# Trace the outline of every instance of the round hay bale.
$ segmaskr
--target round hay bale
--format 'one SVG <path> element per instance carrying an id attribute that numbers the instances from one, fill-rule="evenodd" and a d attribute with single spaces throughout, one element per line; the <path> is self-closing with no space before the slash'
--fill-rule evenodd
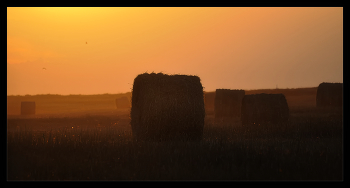
<path id="1" fill-rule="evenodd" d="M 241 110 L 242 100 L 245 94 L 245 90 L 240 90 L 220 89 L 216 89 L 215 101 L 214 108 L 215 114 L 215 118 L 224 118 L 229 117 L 227 118 L 236 117 L 240 117 L 241 115 Z"/>
<path id="2" fill-rule="evenodd" d="M 36 106 L 34 101 L 22 101 L 21 104 L 21 115 L 33 115 L 35 114 L 35 110 Z"/>
<path id="3" fill-rule="evenodd" d="M 343 83 L 328 83 L 324 82 L 320 84 L 317 89 L 316 100 L 316 106 L 319 107 L 342 107 L 343 105 Z"/>
<path id="4" fill-rule="evenodd" d="M 263 94 L 244 95 L 242 102 L 242 106 L 241 115 L 242 125 L 253 124 L 261 124 L 269 122 L 275 123 L 279 123 L 288 121 L 289 115 L 289 108 L 285 96 L 282 94 L 269 94 L 261 93 Z"/>
<path id="5" fill-rule="evenodd" d="M 145 73 L 137 76 L 134 80 L 132 94 L 131 121 L 132 133 L 135 140 L 149 140 L 154 141 L 177 140 L 202 140 L 205 112 L 203 94 L 203 88 L 199 77 L 195 76 L 181 75 L 168 75 L 160 73 L 157 74 L 153 73 L 149 74 Z"/>

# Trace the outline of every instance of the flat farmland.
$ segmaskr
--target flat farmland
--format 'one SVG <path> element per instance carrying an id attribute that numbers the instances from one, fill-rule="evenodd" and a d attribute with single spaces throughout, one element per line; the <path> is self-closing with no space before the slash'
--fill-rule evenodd
<path id="1" fill-rule="evenodd" d="M 133 141 L 130 123 L 130 109 L 116 109 L 115 104 L 115 98 L 123 96 L 130 96 L 130 93 L 112 95 L 108 94 L 89 96 L 59 96 L 55 95 L 29 96 L 8 96 L 7 127 L 7 180 L 164 180 L 324 180 L 343 180 L 343 114 L 341 110 L 331 109 L 317 109 L 315 105 L 316 88 L 298 88 L 300 89 L 270 90 L 256 90 L 246 91 L 246 94 L 276 92 L 284 93 L 290 108 L 290 117 L 287 123 L 262 125 L 242 126 L 240 119 L 215 119 L 213 110 L 210 105 L 210 100 L 206 104 L 206 113 L 203 137 L 203 141 L 191 142 L 178 141 L 166 142 L 137 142 Z M 20 116 L 20 101 L 36 101 L 36 115 Z"/>

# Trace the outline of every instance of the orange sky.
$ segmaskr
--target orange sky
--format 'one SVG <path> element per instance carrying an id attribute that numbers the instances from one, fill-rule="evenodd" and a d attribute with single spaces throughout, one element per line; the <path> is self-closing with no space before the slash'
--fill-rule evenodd
<path id="1" fill-rule="evenodd" d="M 305 8 L 231 8 L 227 7 L 219 8 L 178 8 L 65 8 L 25 8 L 7 7 L 7 95 L 44 94 L 94 94 L 130 92 L 134 78 L 139 74 L 146 72 L 162 72 L 168 74 L 187 74 L 199 76 L 205 91 L 213 91 L 218 88 L 235 89 L 248 89 L 277 88 L 315 87 L 322 82 L 343 82 L 343 7 Z"/>

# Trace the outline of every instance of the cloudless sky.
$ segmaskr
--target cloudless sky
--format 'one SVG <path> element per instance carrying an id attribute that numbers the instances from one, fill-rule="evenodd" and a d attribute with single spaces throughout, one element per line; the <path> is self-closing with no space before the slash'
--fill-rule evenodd
<path id="1" fill-rule="evenodd" d="M 168 74 L 186 74 L 199 76 L 205 91 L 214 91 L 218 88 L 237 89 L 289 88 L 308 87 L 316 87 L 322 82 L 343 82 L 343 7 L 337 7 L 229 7 L 176 7 L 150 8 L 146 7 L 128 8 L 31 8 L 7 7 L 7 95 L 44 94 L 89 94 L 122 93 L 131 91 L 134 78 L 141 73 L 162 72 Z"/>

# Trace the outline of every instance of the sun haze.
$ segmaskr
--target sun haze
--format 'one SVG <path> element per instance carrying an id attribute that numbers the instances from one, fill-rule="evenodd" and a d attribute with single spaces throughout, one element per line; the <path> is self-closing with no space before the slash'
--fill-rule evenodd
<path id="1" fill-rule="evenodd" d="M 343 82 L 343 7 L 298 7 L 292 8 L 244 7 L 182 7 L 88 8 L 69 7 L 55 8 L 33 8 L 7 7 L 7 95 L 44 94 L 93 94 L 131 92 L 134 77 L 145 72 L 162 72 L 168 74 L 186 74 L 199 76 L 205 91 L 213 91 L 218 88 L 237 89 L 245 89 L 278 88 L 316 87 L 320 82 Z"/>

